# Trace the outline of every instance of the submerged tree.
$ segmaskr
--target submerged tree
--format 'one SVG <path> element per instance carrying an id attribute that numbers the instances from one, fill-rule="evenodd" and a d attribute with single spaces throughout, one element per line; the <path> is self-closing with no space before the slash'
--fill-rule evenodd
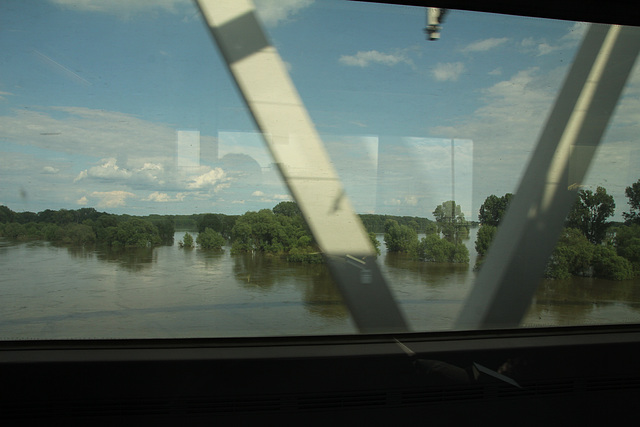
<path id="1" fill-rule="evenodd" d="M 565 228 L 562 233 L 558 242 L 551 256 L 545 272 L 545 277 L 561 279 L 568 278 L 572 276 L 590 276 L 613 280 L 623 280 L 632 278 L 634 274 L 633 266 L 630 261 L 617 253 L 613 247 L 590 243 L 580 230 L 571 228 Z"/>
<path id="2" fill-rule="evenodd" d="M 509 204 L 513 196 L 511 193 L 506 193 L 502 198 L 492 194 L 485 199 L 479 210 L 478 218 L 481 225 L 476 237 L 475 248 L 479 257 L 477 261 L 480 263 L 482 258 L 487 252 L 497 232 L 497 228 L 506 212 Z"/>
<path id="3" fill-rule="evenodd" d="M 440 238 L 437 234 L 430 234 L 421 240 L 417 247 L 416 253 L 418 258 L 425 261 L 443 263 L 447 262 L 456 263 L 469 263 L 469 252 L 465 245 L 453 243 L 444 238 Z"/>
<path id="4" fill-rule="evenodd" d="M 476 240 L 475 244 L 475 248 L 478 256 L 482 257 L 487 253 L 491 243 L 493 240 L 497 231 L 497 227 L 492 225 L 482 225 L 478 231 Z"/>
<path id="5" fill-rule="evenodd" d="M 481 225 L 488 225 L 496 227 L 498 226 L 504 215 L 513 196 L 511 193 L 506 193 L 504 196 L 500 197 L 493 195 L 493 194 L 487 197 L 479 209 L 479 214 L 478 218 Z"/>
<path id="6" fill-rule="evenodd" d="M 199 233 L 196 240 L 197 244 L 203 249 L 215 249 L 220 250 L 225 243 L 225 240 L 220 233 L 210 228 L 206 228 L 203 232 Z"/>
<path id="7" fill-rule="evenodd" d="M 633 225 L 617 227 L 613 231 L 615 236 L 613 240 L 616 248 L 617 254 L 623 257 L 631 262 L 634 268 L 635 274 L 640 274 L 640 224 L 631 224 Z"/>
<path id="8" fill-rule="evenodd" d="M 187 232 L 184 236 L 183 239 L 183 241 L 179 242 L 179 245 L 180 247 L 191 248 L 193 247 L 194 242 L 193 238 L 191 234 Z"/>
<path id="9" fill-rule="evenodd" d="M 310 252 L 318 252 L 313 239 L 302 217 L 298 212 L 297 207 L 294 202 L 284 202 L 277 205 L 274 209 L 277 213 L 269 209 L 263 209 L 257 212 L 248 212 L 236 219 L 232 232 L 232 253 L 261 252 L 275 254 L 286 254 L 296 247 L 296 251 Z M 302 248 L 300 244 L 302 236 L 308 236 L 301 241 L 308 241 L 308 247 Z"/>
<path id="10" fill-rule="evenodd" d="M 433 212 L 439 232 L 442 233 L 443 237 L 450 242 L 456 243 L 460 243 L 463 239 L 467 239 L 469 235 L 469 223 L 465 219 L 460 206 L 455 203 L 455 201 L 447 201 L 436 207 L 436 208 Z"/>
<path id="11" fill-rule="evenodd" d="M 640 179 L 634 183 L 630 186 L 625 189 L 625 194 L 628 199 L 628 203 L 630 207 L 630 211 L 622 214 L 626 221 L 630 223 L 640 224 Z"/>
<path id="12" fill-rule="evenodd" d="M 380 243 L 377 238 L 374 232 L 369 232 L 368 235 L 372 245 L 373 246 L 377 256 L 381 254 L 380 249 Z"/>
<path id="13" fill-rule="evenodd" d="M 385 223 L 385 229 L 384 240 L 388 252 L 397 252 L 412 253 L 414 252 L 418 242 L 417 232 L 409 226 L 405 225 L 399 225 L 397 221 L 389 219 Z"/>
<path id="14" fill-rule="evenodd" d="M 615 208 L 615 204 L 613 196 L 609 195 L 604 187 L 598 186 L 595 193 L 590 190 L 579 190 L 577 199 L 569 213 L 566 224 L 567 227 L 580 230 L 592 244 L 599 244 L 605 237 L 607 226 L 606 220 L 613 215 Z"/>

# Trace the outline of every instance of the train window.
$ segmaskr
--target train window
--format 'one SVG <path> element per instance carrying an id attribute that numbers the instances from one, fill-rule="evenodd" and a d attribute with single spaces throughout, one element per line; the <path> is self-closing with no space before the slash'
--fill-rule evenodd
<path id="1" fill-rule="evenodd" d="M 209 33 L 208 24 L 197 5 L 187 0 L 113 2 L 54 0 L 37 2 L 2 2 L 0 10 L 0 246 L 0 340 L 116 338 L 171 338 L 354 334 L 360 327 L 323 257 L 322 247 L 305 222 L 305 207 L 297 205 L 261 131 Z M 466 326 L 457 322 L 491 252 L 491 246 L 509 206 L 522 196 L 518 191 L 589 27 L 588 23 L 449 10 L 429 32 L 427 8 L 355 2 L 299 0 L 276 2 L 256 1 L 258 21 L 277 50 L 350 200 L 377 254 L 376 263 L 410 331 L 426 332 Z M 640 322 L 640 151 L 638 145 L 640 72 L 633 67 L 629 78 L 621 77 L 622 92 L 599 145 L 584 178 L 570 185 L 577 198 L 568 209 L 519 325 L 527 327 L 633 323 Z M 359 286 L 371 280 L 366 268 L 361 269 Z M 295 151 L 296 135 L 283 143 Z M 334 230 L 338 242 L 345 230 Z"/>

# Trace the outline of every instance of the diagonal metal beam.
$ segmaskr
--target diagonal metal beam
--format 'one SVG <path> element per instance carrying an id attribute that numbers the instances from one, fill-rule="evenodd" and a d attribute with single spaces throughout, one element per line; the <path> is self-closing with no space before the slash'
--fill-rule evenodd
<path id="1" fill-rule="evenodd" d="M 374 249 L 362 224 L 345 194 L 342 184 L 276 49 L 269 42 L 257 19 L 253 5 L 247 0 L 197 0 L 198 5 L 240 91 L 290 191 L 328 262 L 331 272 L 349 308 L 354 321 L 361 332 L 371 333 L 407 331 L 407 325 L 375 261 Z"/>
<path id="2" fill-rule="evenodd" d="M 563 226 L 566 217 L 606 128 L 640 49 L 640 28 L 593 24 L 588 31 L 557 98 L 520 185 L 500 226 L 474 286 L 463 307 L 456 324 L 458 329 L 517 327 L 526 313 Z"/>

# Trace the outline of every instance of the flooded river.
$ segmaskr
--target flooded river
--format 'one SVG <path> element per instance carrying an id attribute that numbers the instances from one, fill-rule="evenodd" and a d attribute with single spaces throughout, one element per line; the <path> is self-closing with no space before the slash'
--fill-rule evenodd
<path id="1" fill-rule="evenodd" d="M 185 232 L 178 232 L 173 246 L 115 252 L 97 248 L 56 246 L 46 242 L 0 242 L 0 339 L 58 339 L 208 337 L 340 334 L 357 332 L 325 266 L 289 263 L 278 258 L 255 255 L 231 255 L 228 247 L 221 252 L 179 248 L 177 244 Z M 412 329 L 416 331 L 434 331 L 450 329 L 474 281 L 473 256 L 470 265 L 423 263 L 385 252 L 382 243 L 383 252 L 378 261 Z M 568 280 L 543 280 L 525 320 L 524 326 L 640 323 L 640 280 L 617 282 L 597 279 L 573 278 Z M 472 255 L 474 237 L 467 242 Z"/>

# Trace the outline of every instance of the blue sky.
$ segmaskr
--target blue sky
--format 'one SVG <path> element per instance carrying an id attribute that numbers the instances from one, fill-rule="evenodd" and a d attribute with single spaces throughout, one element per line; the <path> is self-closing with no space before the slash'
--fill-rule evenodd
<path id="1" fill-rule="evenodd" d="M 181 0 L 139 1 L 58 0 L 30 2 L 12 0 L 0 2 L 0 202 L 17 211 L 88 207 L 110 212 L 138 214 L 237 213 L 271 207 L 289 197 L 193 3 Z M 436 205 L 455 196 L 467 216 L 475 219 L 480 204 L 489 195 L 515 191 L 520 176 L 587 25 L 583 24 L 454 11 L 448 15 L 439 42 L 425 41 L 425 9 L 325 0 L 265 0 L 255 2 L 270 38 L 280 52 L 342 179 L 357 211 L 430 217 Z M 640 133 L 640 75 L 634 71 L 584 188 L 602 185 L 617 199 L 616 219 L 627 209 L 624 188 L 639 178 L 640 155 L 635 139 Z M 197 162 L 178 161 L 185 156 Z"/>

